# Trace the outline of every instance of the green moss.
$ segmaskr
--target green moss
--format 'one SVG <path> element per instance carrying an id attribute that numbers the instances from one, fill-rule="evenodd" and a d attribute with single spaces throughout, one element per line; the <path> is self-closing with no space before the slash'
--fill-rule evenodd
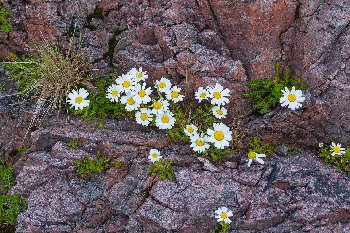
<path id="1" fill-rule="evenodd" d="M 120 168 L 124 164 L 120 161 L 115 161 L 107 157 L 101 156 L 100 152 L 97 152 L 96 156 L 96 160 L 93 159 L 89 157 L 86 157 L 82 162 L 78 161 L 74 161 L 74 165 L 75 165 L 77 173 L 79 174 L 83 177 L 85 177 L 93 173 L 101 173 L 108 169 L 112 167 L 115 167 Z"/>
<path id="2" fill-rule="evenodd" d="M 12 30 L 12 26 L 10 22 L 10 18 L 12 15 L 12 14 L 11 10 L 6 9 L 5 10 L 1 4 L 0 6 L 0 21 L 1 31 L 4 32 L 8 33 L 9 32 Z"/>
<path id="3" fill-rule="evenodd" d="M 252 98 L 254 101 L 253 108 L 259 112 L 257 113 L 263 114 L 267 113 L 271 109 L 279 104 L 279 100 L 282 96 L 282 90 L 287 86 L 290 90 L 294 85 L 298 89 L 303 90 L 307 88 L 302 79 L 298 78 L 299 77 L 293 78 L 291 76 L 291 70 L 288 68 L 285 70 L 283 79 L 281 77 L 280 63 L 278 60 L 275 65 L 275 78 L 266 78 L 260 79 L 253 81 L 248 82 L 248 86 L 251 88 L 242 95 L 247 98 Z"/>
<path id="4" fill-rule="evenodd" d="M 269 143 L 262 142 L 261 140 L 256 137 L 255 137 L 249 142 L 250 148 L 249 147 L 248 151 L 252 151 L 257 153 L 264 154 L 267 156 L 269 156 L 275 151 L 275 147 Z"/>
<path id="5" fill-rule="evenodd" d="M 0 160 L 0 193 L 6 193 L 10 190 L 14 183 L 13 184 L 14 178 L 14 173 L 12 165 L 6 166 L 4 160 Z"/>
<path id="6" fill-rule="evenodd" d="M 344 171 L 348 172 L 350 169 L 350 147 L 347 147 L 346 149 L 346 153 L 342 155 L 336 155 L 332 156 L 332 152 L 330 149 L 330 147 L 322 147 L 321 149 L 320 147 L 319 154 L 320 158 L 324 161 L 324 163 L 328 164 L 328 165 L 337 167 L 339 171 Z"/>
<path id="7" fill-rule="evenodd" d="M 70 140 L 67 145 L 69 148 L 76 149 L 78 146 L 79 140 L 76 138 L 74 138 Z"/>
<path id="8" fill-rule="evenodd" d="M 224 222 L 219 222 L 219 224 L 214 227 L 210 232 L 211 233 L 221 233 L 228 232 L 231 228 L 230 224 L 228 224 Z"/>
<path id="9" fill-rule="evenodd" d="M 158 161 L 149 165 L 149 174 L 153 176 L 157 176 L 160 180 L 166 179 L 171 180 L 175 178 L 175 175 L 173 165 L 173 161 L 169 159 L 164 161 L 162 160 Z"/>

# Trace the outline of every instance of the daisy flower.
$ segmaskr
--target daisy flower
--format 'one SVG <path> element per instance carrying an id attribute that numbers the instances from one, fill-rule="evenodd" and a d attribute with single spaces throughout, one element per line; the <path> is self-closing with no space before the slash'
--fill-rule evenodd
<path id="1" fill-rule="evenodd" d="M 208 91 L 202 87 L 199 87 L 197 91 L 196 93 L 195 91 L 195 97 L 200 103 L 203 100 L 207 100 L 209 95 Z"/>
<path id="2" fill-rule="evenodd" d="M 199 153 L 203 152 L 209 148 L 210 146 L 207 142 L 207 141 L 206 137 L 202 134 L 198 135 L 199 134 L 195 134 L 191 136 L 191 145 L 190 145 L 193 149 L 194 151 Z"/>
<path id="3" fill-rule="evenodd" d="M 126 74 L 126 75 L 119 76 L 115 81 L 116 81 L 117 85 L 121 87 L 123 92 L 127 93 L 130 92 L 135 85 L 135 81 L 130 74 Z"/>
<path id="4" fill-rule="evenodd" d="M 215 147 L 219 149 L 223 149 L 228 146 L 229 146 L 230 142 L 232 139 L 232 133 L 229 128 L 225 124 L 221 123 L 213 123 L 213 128 L 215 129 L 207 129 L 208 141 L 214 144 Z"/>
<path id="5" fill-rule="evenodd" d="M 319 143 L 319 148 L 322 148 L 323 147 L 323 143 Z"/>
<path id="6" fill-rule="evenodd" d="M 170 90 L 165 92 L 166 94 L 166 98 L 169 100 L 174 101 L 172 102 L 176 103 L 180 101 L 183 101 L 184 95 L 182 95 L 180 94 L 181 88 L 177 87 L 178 86 L 173 86 Z"/>
<path id="7" fill-rule="evenodd" d="M 191 124 L 189 125 L 187 125 L 184 130 L 185 134 L 190 137 L 198 133 L 197 132 L 198 129 L 195 125 Z"/>
<path id="8" fill-rule="evenodd" d="M 213 114 L 216 118 L 220 119 L 225 118 L 227 114 L 227 110 L 223 107 L 218 106 L 214 106 L 212 109 Z"/>
<path id="9" fill-rule="evenodd" d="M 253 161 L 254 160 L 261 164 L 264 164 L 264 161 L 260 158 L 266 157 L 266 155 L 264 154 L 259 154 L 252 151 L 251 150 L 248 154 L 248 167 L 250 167 Z"/>
<path id="10" fill-rule="evenodd" d="M 151 149 L 149 153 L 149 156 L 148 157 L 151 161 L 152 162 L 154 163 L 158 161 L 163 157 L 161 156 L 160 155 L 160 151 L 156 149 Z"/>
<path id="11" fill-rule="evenodd" d="M 148 88 L 146 88 L 146 83 L 141 84 L 136 84 L 134 88 L 132 90 L 133 94 L 134 92 L 135 94 L 134 98 L 136 102 L 142 104 L 146 104 L 151 101 L 151 99 L 149 95 L 153 92 L 152 91 L 150 87 Z"/>
<path id="12" fill-rule="evenodd" d="M 74 107 L 75 110 L 82 109 L 85 107 L 89 106 L 90 102 L 90 100 L 85 99 L 87 98 L 89 94 L 87 90 L 83 88 L 80 88 L 78 91 L 74 90 L 72 90 L 72 92 L 68 94 L 68 97 L 67 102 L 72 106 L 70 107 Z"/>
<path id="13" fill-rule="evenodd" d="M 172 84 L 171 83 L 169 79 L 163 77 L 159 80 L 157 80 L 155 86 L 159 92 L 161 92 L 165 93 L 170 90 Z"/>
<path id="14" fill-rule="evenodd" d="M 216 105 L 223 105 L 229 103 L 229 99 L 227 98 L 229 95 L 230 90 L 228 88 L 224 89 L 220 84 L 216 83 L 215 87 L 210 87 L 208 88 L 209 96 L 211 99 L 211 104 Z"/>
<path id="15" fill-rule="evenodd" d="M 153 114 L 152 114 L 151 110 L 150 110 L 146 108 L 141 108 L 138 112 L 137 111 L 135 115 L 136 119 L 136 122 L 142 125 L 147 126 L 149 125 L 153 118 Z"/>
<path id="16" fill-rule="evenodd" d="M 152 113 L 156 114 L 160 114 L 168 111 L 169 103 L 167 100 L 160 99 L 155 101 L 152 104 Z"/>
<path id="17" fill-rule="evenodd" d="M 215 219 L 216 217 L 218 222 L 223 222 L 229 224 L 232 222 L 229 218 L 230 217 L 234 216 L 233 215 L 232 211 L 228 210 L 227 207 L 222 207 L 218 208 L 215 212 Z"/>
<path id="18" fill-rule="evenodd" d="M 345 148 L 343 148 L 342 149 L 341 144 L 337 143 L 339 144 L 335 144 L 333 141 L 330 147 L 331 147 L 332 156 L 337 155 L 342 155 L 346 153 Z"/>
<path id="19" fill-rule="evenodd" d="M 140 104 L 135 101 L 134 96 L 129 94 L 130 95 L 122 96 L 121 99 L 121 103 L 126 105 L 125 108 L 127 111 L 131 111 L 136 110 L 140 107 Z"/>
<path id="20" fill-rule="evenodd" d="M 112 102 L 118 102 L 119 96 L 120 98 L 120 93 L 122 92 L 122 88 L 121 87 L 116 85 L 117 84 L 112 84 L 112 85 L 108 87 L 107 91 L 107 95 L 106 97 Z"/>
<path id="21" fill-rule="evenodd" d="M 173 127 L 176 120 L 173 115 L 173 113 L 169 112 L 162 113 L 157 115 L 156 118 L 156 126 L 160 129 L 171 129 Z"/>
<path id="22" fill-rule="evenodd" d="M 302 107 L 302 105 L 301 103 L 305 101 L 305 98 L 301 90 L 295 90 L 295 89 L 294 85 L 290 91 L 286 86 L 284 91 L 283 89 L 282 91 L 283 95 L 280 99 L 281 106 L 283 107 L 287 106 L 289 109 L 294 110 L 298 108 Z"/>
<path id="23" fill-rule="evenodd" d="M 141 67 L 137 69 L 136 68 L 132 68 L 129 72 L 129 74 L 132 78 L 138 82 L 143 81 L 145 81 L 148 77 L 145 70 L 144 72 L 142 69 L 142 67 Z"/>

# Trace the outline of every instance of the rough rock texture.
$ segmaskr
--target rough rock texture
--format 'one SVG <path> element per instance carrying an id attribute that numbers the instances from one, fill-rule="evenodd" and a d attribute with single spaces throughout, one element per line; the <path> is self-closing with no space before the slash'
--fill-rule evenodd
<path id="1" fill-rule="evenodd" d="M 163 75 L 171 76 L 175 83 L 181 83 L 187 75 L 193 87 L 219 82 L 232 89 L 230 118 L 244 134 L 258 134 L 265 138 L 275 142 L 286 142 L 306 146 L 315 146 L 320 141 L 327 141 L 331 138 L 343 143 L 350 143 L 350 111 L 347 106 L 350 101 L 349 90 L 349 49 L 350 1 L 294 0 L 249 1 L 207 0 L 190 0 L 136 1 L 102 0 L 62 1 L 52 0 L 14 0 L 3 4 L 14 11 L 13 23 L 16 29 L 7 34 L 0 33 L 0 52 L 4 57 L 11 50 L 26 52 L 33 42 L 42 38 L 59 43 L 62 47 L 66 47 L 69 36 L 75 31 L 83 36 L 82 48 L 102 74 L 110 71 L 113 66 L 124 71 L 133 66 L 143 66 L 151 75 L 153 80 Z M 281 59 L 306 81 L 310 88 L 303 109 L 295 113 L 279 108 L 264 117 L 258 117 L 252 114 L 251 104 L 242 98 L 242 93 L 246 88 L 246 81 L 273 75 L 273 64 L 277 59 Z"/>
<path id="2" fill-rule="evenodd" d="M 237 154 L 221 165 L 204 166 L 191 151 L 188 145 L 170 145 L 164 133 L 153 129 L 143 127 L 127 121 L 108 121 L 103 131 L 97 129 L 94 124 L 84 122 L 74 117 L 61 116 L 50 118 L 46 125 L 35 130 L 30 135 L 32 145 L 29 151 L 19 159 L 15 165 L 17 185 L 11 191 L 27 197 L 28 209 L 18 217 L 17 232 L 128 232 L 132 233 L 169 232 L 191 232 L 206 233 L 216 225 L 214 211 L 221 206 L 227 206 L 234 212 L 232 233 L 245 232 L 350 232 L 350 201 L 349 175 L 339 173 L 336 169 L 326 167 L 312 152 L 304 152 L 295 156 L 284 157 L 272 156 L 265 165 L 254 164 L 250 169 L 246 166 L 245 156 Z M 118 168 L 112 168 L 101 174 L 95 174 L 83 179 L 75 171 L 72 161 L 95 156 L 96 151 L 101 151 L 103 155 L 124 161 L 125 166 Z M 161 181 L 148 176 L 147 171 L 148 164 L 147 153 L 150 148 L 159 148 L 164 158 L 171 158 L 175 160 L 176 179 L 172 181 Z M 31 114 L 1 106 L 2 122 L 11 122 L 21 114 L 28 120 Z M 8 141 L 15 143 L 21 136 L 21 125 L 12 125 L 12 129 L 7 131 Z M 78 139 L 78 148 L 68 148 L 67 143 L 74 138 Z"/>

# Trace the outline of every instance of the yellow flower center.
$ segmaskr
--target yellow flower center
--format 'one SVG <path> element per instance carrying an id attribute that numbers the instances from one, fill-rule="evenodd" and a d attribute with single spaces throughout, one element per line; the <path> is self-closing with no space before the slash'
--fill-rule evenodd
<path id="1" fill-rule="evenodd" d="M 143 112 L 140 116 L 141 120 L 146 121 L 148 118 L 148 114 L 144 113 Z"/>
<path id="2" fill-rule="evenodd" d="M 75 99 L 75 101 L 77 104 L 81 104 L 83 101 L 84 100 L 83 97 L 79 96 Z"/>
<path id="3" fill-rule="evenodd" d="M 162 108 L 162 103 L 158 101 L 154 103 L 153 106 L 154 108 L 158 110 Z"/>
<path id="4" fill-rule="evenodd" d="M 224 133 L 221 131 L 216 131 L 214 134 L 214 138 L 218 141 L 222 141 L 224 138 Z"/>
<path id="5" fill-rule="evenodd" d="M 141 72 L 137 72 L 136 75 L 137 78 L 139 79 L 143 77 L 143 74 Z"/>
<path id="6" fill-rule="evenodd" d="M 111 92 L 111 95 L 114 97 L 118 96 L 118 91 L 115 90 Z"/>
<path id="7" fill-rule="evenodd" d="M 218 115 L 222 115 L 223 113 L 224 112 L 220 109 L 217 109 L 216 112 Z"/>
<path id="8" fill-rule="evenodd" d="M 291 102 L 295 102 L 296 100 L 296 95 L 294 94 L 289 94 L 288 96 L 288 100 Z"/>
<path id="9" fill-rule="evenodd" d="M 202 93 L 201 92 L 200 97 L 204 99 L 205 97 L 206 99 L 206 93 Z"/>
<path id="10" fill-rule="evenodd" d="M 146 94 L 145 90 L 140 90 L 138 93 L 138 94 L 142 99 Z"/>
<path id="11" fill-rule="evenodd" d="M 131 97 L 127 99 L 127 103 L 130 105 L 133 105 L 135 102 L 133 98 Z"/>
<path id="12" fill-rule="evenodd" d="M 172 91 L 171 93 L 171 97 L 174 98 L 178 98 L 179 96 L 179 92 L 175 91 Z"/>
<path id="13" fill-rule="evenodd" d="M 224 219 L 228 218 L 228 216 L 227 212 L 222 212 L 220 215 L 221 218 Z"/>
<path id="14" fill-rule="evenodd" d="M 189 133 L 193 133 L 194 132 L 194 128 L 193 127 L 189 127 L 188 130 Z"/>
<path id="15" fill-rule="evenodd" d="M 221 93 L 219 92 L 214 92 L 213 94 L 214 98 L 219 99 L 221 98 Z"/>
<path id="16" fill-rule="evenodd" d="M 195 142 L 197 146 L 203 146 L 204 145 L 204 141 L 199 139 L 198 138 Z"/>
<path id="17" fill-rule="evenodd" d="M 165 88 L 166 87 L 166 83 L 165 82 L 161 82 L 157 85 L 161 88 Z"/>
<path id="18" fill-rule="evenodd" d="M 248 154 L 248 158 L 251 159 L 255 159 L 256 157 L 256 153 L 252 151 L 251 150 Z"/>
<path id="19" fill-rule="evenodd" d="M 341 152 L 341 148 L 339 146 L 335 146 L 334 148 L 333 146 L 333 151 L 336 153 L 340 153 Z"/>
<path id="20" fill-rule="evenodd" d="M 159 156 L 155 153 L 154 153 L 150 156 L 155 159 Z"/>
<path id="21" fill-rule="evenodd" d="M 122 84 L 123 87 L 126 88 L 130 87 L 131 83 L 128 81 L 124 81 Z"/>
<path id="22" fill-rule="evenodd" d="M 169 117 L 167 116 L 163 116 L 161 119 L 162 122 L 164 123 L 168 123 L 169 121 Z"/>

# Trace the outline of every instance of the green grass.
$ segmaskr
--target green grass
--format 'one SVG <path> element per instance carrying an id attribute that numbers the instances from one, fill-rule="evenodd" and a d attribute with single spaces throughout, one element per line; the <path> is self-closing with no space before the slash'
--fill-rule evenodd
<path id="1" fill-rule="evenodd" d="M 347 147 L 346 149 L 346 153 L 343 155 L 336 155 L 332 156 L 332 151 L 331 151 L 329 146 L 327 147 L 323 147 L 319 149 L 319 154 L 320 158 L 324 161 L 324 163 L 329 165 L 332 166 L 337 167 L 339 171 L 343 171 L 348 172 L 350 169 L 350 147 Z"/>
<path id="2" fill-rule="evenodd" d="M 0 27 L 1 25 L 0 31 L 7 33 L 11 31 L 12 30 L 12 26 L 10 22 L 10 18 L 12 15 L 12 11 L 8 9 L 4 9 L 2 5 L 0 3 Z"/>
<path id="3" fill-rule="evenodd" d="M 284 73 L 283 78 L 281 77 L 282 73 L 280 69 L 280 63 L 278 60 L 275 65 L 275 76 L 272 78 L 264 78 L 253 81 L 247 82 L 250 89 L 243 94 L 244 97 L 253 99 L 254 101 L 253 107 L 257 112 L 261 114 L 265 114 L 271 109 L 279 104 L 279 100 L 282 96 L 282 92 L 287 86 L 290 90 L 294 85 L 296 89 L 300 89 L 303 90 L 307 88 L 303 80 L 297 77 L 293 78 L 291 76 L 291 71 L 288 67 Z"/>
<path id="4" fill-rule="evenodd" d="M 124 165 L 121 161 L 115 161 L 107 157 L 101 156 L 100 152 L 97 152 L 96 156 L 96 160 L 89 157 L 87 157 L 82 161 L 74 161 L 74 166 L 76 167 L 76 171 L 82 178 L 89 176 L 90 174 L 97 173 L 101 173 L 114 166 L 115 167 L 119 168 Z"/>
<path id="5" fill-rule="evenodd" d="M 149 174 L 153 176 L 157 176 L 160 180 L 169 179 L 167 180 L 172 180 L 176 177 L 175 176 L 173 165 L 173 161 L 169 159 L 167 160 L 161 160 L 156 162 L 149 165 Z"/>

